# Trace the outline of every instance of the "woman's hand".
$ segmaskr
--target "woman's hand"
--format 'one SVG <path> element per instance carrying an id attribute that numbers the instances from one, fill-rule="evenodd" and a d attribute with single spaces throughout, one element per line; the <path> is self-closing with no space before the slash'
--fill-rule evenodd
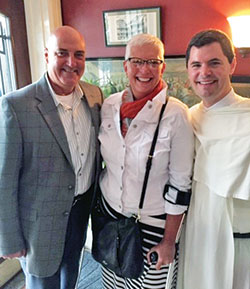
<path id="1" fill-rule="evenodd" d="M 182 221 L 183 215 L 184 214 L 176 215 L 172 215 L 168 214 L 166 218 L 165 226 L 164 235 L 160 243 L 157 245 L 151 248 L 147 255 L 147 259 L 149 264 L 151 263 L 150 258 L 150 254 L 155 251 L 158 255 L 158 259 L 156 265 L 156 269 L 158 270 L 160 269 L 162 265 L 167 265 L 173 262 L 176 248 L 175 247 L 175 243 L 178 230 Z"/>
<path id="2" fill-rule="evenodd" d="M 26 254 L 26 250 L 25 249 L 18 252 L 15 253 L 2 256 L 4 259 L 10 259 L 19 258 L 24 256 L 25 258 Z"/>
<path id="3" fill-rule="evenodd" d="M 151 263 L 150 259 L 150 255 L 152 252 L 156 252 L 158 255 L 158 259 L 156 265 L 156 269 L 158 270 L 160 269 L 162 265 L 167 265 L 173 262 L 175 254 L 175 243 L 169 244 L 166 242 L 165 242 L 162 240 L 159 244 L 151 248 L 149 252 L 147 254 L 147 260 L 149 264 Z"/>

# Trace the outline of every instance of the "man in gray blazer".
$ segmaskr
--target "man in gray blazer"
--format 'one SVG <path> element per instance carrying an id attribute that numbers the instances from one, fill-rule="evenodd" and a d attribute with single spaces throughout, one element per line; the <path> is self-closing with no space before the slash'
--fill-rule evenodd
<path id="1" fill-rule="evenodd" d="M 81 250 L 85 242 L 88 220 L 97 178 L 100 170 L 100 157 L 98 144 L 99 112 L 102 101 L 102 93 L 98 87 L 79 81 L 85 69 L 85 42 L 83 36 L 74 28 L 67 26 L 61 26 L 50 36 L 45 53 L 45 58 L 48 65 L 48 72 L 37 82 L 0 98 L 0 256 L 7 258 L 19 258 L 26 277 L 26 285 L 28 289 L 69 289 L 74 288 L 77 277 Z"/>

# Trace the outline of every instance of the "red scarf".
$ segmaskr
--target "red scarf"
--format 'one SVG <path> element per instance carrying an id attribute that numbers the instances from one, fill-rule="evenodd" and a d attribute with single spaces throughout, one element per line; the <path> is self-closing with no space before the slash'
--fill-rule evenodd
<path id="1" fill-rule="evenodd" d="M 163 82 L 161 79 L 158 84 L 152 92 L 148 95 L 142 98 L 137 100 L 131 101 L 130 92 L 131 94 L 130 89 L 126 89 L 123 94 L 122 97 L 122 104 L 120 108 L 121 131 L 121 132 L 123 136 L 124 138 L 126 134 L 128 129 L 128 124 L 126 120 L 127 119 L 133 119 L 144 106 L 147 102 L 148 100 L 152 100 L 162 89 L 163 87 Z"/>

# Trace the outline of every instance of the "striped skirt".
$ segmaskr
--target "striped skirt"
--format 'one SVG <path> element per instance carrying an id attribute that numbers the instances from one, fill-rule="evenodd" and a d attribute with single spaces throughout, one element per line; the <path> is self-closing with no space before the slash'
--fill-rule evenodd
<path id="1" fill-rule="evenodd" d="M 155 265 L 151 265 L 147 263 L 146 255 L 149 250 L 154 246 L 158 244 L 162 239 L 164 232 L 164 226 L 162 227 L 153 226 L 148 224 L 141 223 L 142 237 L 143 239 L 142 243 L 144 259 L 144 271 L 141 277 L 137 279 L 130 279 L 117 276 L 114 272 L 103 266 L 102 267 L 102 273 L 103 289 L 114 289 L 118 288 L 123 289 L 165 289 L 166 287 L 166 281 L 168 273 L 169 267 L 168 265 L 162 266 L 160 270 L 155 270 Z M 172 280 L 170 280 L 170 285 L 167 289 L 175 289 L 176 285 L 178 260 L 178 251 L 176 260 L 174 264 L 174 272 L 172 275 Z M 105 204 L 104 205 L 106 210 L 115 218 L 115 211 L 110 212 L 110 207 L 107 208 L 107 204 L 104 200 Z M 155 217 L 151 217 L 151 219 L 156 219 Z"/>

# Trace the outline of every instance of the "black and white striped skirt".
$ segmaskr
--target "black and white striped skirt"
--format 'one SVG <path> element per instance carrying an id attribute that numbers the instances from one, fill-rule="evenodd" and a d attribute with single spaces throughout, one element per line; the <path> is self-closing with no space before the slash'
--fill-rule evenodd
<path id="1" fill-rule="evenodd" d="M 162 239 L 164 232 L 164 226 L 160 227 L 150 225 L 144 223 L 140 223 L 141 225 L 142 235 L 143 239 L 142 243 L 144 259 L 144 271 L 141 277 L 137 279 L 132 279 L 120 277 L 118 276 L 112 271 L 103 266 L 102 267 L 102 274 L 103 288 L 106 289 L 140 289 L 165 289 L 166 287 L 166 281 L 168 273 L 169 267 L 168 265 L 162 266 L 160 270 L 156 270 L 154 265 L 148 264 L 146 256 L 148 252 L 151 248 L 159 243 Z M 175 289 L 176 285 L 178 260 L 178 253 L 177 255 L 177 259 L 174 264 L 174 270 L 173 277 L 171 281 L 171 285 L 167 289 Z M 115 217 L 116 213 L 111 208 L 112 212 L 111 213 L 110 208 L 104 200 L 104 206 L 108 213 Z M 153 218 L 158 218 L 156 217 L 150 217 Z M 163 224 L 165 222 L 160 222 Z"/>

